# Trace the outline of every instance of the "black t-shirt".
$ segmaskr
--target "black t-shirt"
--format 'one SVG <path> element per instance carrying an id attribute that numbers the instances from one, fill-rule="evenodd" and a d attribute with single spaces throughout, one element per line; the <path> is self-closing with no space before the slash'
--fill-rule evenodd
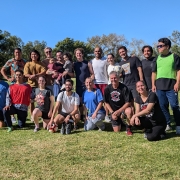
<path id="1" fill-rule="evenodd" d="M 152 89 L 152 79 L 151 81 L 152 69 L 153 61 L 154 57 L 151 57 L 151 58 L 147 60 L 148 59 L 143 59 L 142 62 L 142 66 L 143 74 L 146 85 L 148 89 Z"/>
<path id="2" fill-rule="evenodd" d="M 160 90 L 173 90 L 174 88 L 174 84 L 175 86 L 176 80 L 174 79 L 164 78 L 160 78 L 156 80 L 155 84 L 157 89 Z M 180 59 L 178 55 L 174 54 L 174 68 L 176 71 L 180 70 Z M 157 59 L 156 57 L 153 61 L 152 72 L 157 72 L 157 62 L 156 64 Z M 169 54 L 165 56 L 161 55 L 161 57 L 166 57 L 172 54 L 171 51 Z"/>
<path id="3" fill-rule="evenodd" d="M 124 84 L 120 83 L 119 84 L 119 85 L 117 89 L 114 89 L 111 84 L 106 87 L 105 90 L 104 95 L 104 99 L 105 103 L 108 103 L 111 107 L 113 111 L 115 111 L 121 108 L 125 103 L 130 102 L 131 102 L 131 100 L 130 93 L 128 89 Z"/>
<path id="4" fill-rule="evenodd" d="M 40 109 L 42 112 L 46 112 L 48 113 L 50 109 L 50 102 L 51 104 L 50 100 L 50 96 L 53 94 L 51 94 L 51 90 L 47 89 L 47 88 L 43 90 L 41 90 L 38 88 L 35 89 L 36 101 L 37 105 L 36 107 Z"/>
<path id="5" fill-rule="evenodd" d="M 155 93 L 153 92 L 149 92 L 147 100 L 144 103 L 140 96 L 138 96 L 135 98 L 135 102 L 140 105 L 140 109 L 142 110 L 146 109 L 149 103 L 155 103 L 154 107 L 153 108 L 149 114 L 145 115 L 152 123 L 153 125 L 157 125 L 162 123 L 166 123 L 166 120 L 164 115 L 160 107 L 158 99 Z"/>
<path id="6" fill-rule="evenodd" d="M 88 61 L 82 60 L 84 61 L 80 62 L 78 61 L 74 63 L 74 70 L 76 74 L 76 86 L 84 86 L 85 84 L 85 79 L 88 77 L 90 77 L 90 74 L 88 65 Z"/>
<path id="7" fill-rule="evenodd" d="M 139 75 L 138 69 L 136 68 L 141 67 L 141 61 L 136 57 L 128 57 L 128 59 L 126 60 L 122 60 L 120 63 L 120 65 L 123 69 L 123 83 L 127 86 L 133 86 L 140 80 Z"/>

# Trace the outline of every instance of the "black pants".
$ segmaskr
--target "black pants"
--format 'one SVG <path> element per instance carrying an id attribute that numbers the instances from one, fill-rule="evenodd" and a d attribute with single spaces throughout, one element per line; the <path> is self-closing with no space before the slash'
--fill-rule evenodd
<path id="1" fill-rule="evenodd" d="M 10 106 L 10 110 L 9 108 L 8 110 L 4 112 L 5 118 L 6 123 L 8 127 L 12 127 L 12 126 L 11 116 L 9 115 L 17 114 L 18 122 L 19 127 L 21 128 L 25 127 L 26 120 L 27 116 L 27 111 L 24 111 L 16 109 L 14 106 Z"/>
<path id="2" fill-rule="evenodd" d="M 155 141 L 160 140 L 160 135 L 164 134 L 166 126 L 166 122 L 160 124 L 154 125 L 152 123 L 148 118 L 144 117 L 139 117 L 141 123 L 141 127 L 144 128 L 145 128 L 145 132 L 147 136 L 147 139 L 150 141 Z"/>

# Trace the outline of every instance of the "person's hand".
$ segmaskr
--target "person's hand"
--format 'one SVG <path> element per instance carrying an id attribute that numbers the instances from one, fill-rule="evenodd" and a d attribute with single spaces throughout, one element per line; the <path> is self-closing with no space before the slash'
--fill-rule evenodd
<path id="1" fill-rule="evenodd" d="M 92 119 L 95 119 L 97 115 L 97 113 L 95 111 L 92 116 Z"/>
<path id="2" fill-rule="evenodd" d="M 154 84 L 152 87 L 152 92 L 156 92 L 156 86 Z"/>
<path id="3" fill-rule="evenodd" d="M 135 124 L 138 126 L 141 124 L 140 121 L 138 117 L 136 117 L 135 120 Z"/>
<path id="4" fill-rule="evenodd" d="M 36 75 L 31 75 L 30 74 L 29 79 L 33 80 L 31 79 L 35 79 Z"/>
<path id="5" fill-rule="evenodd" d="M 66 76 L 68 73 L 69 72 L 65 71 L 62 73 L 62 77 Z"/>
<path id="6" fill-rule="evenodd" d="M 174 91 L 177 92 L 179 91 L 179 84 L 177 82 L 174 86 Z"/>
<path id="7" fill-rule="evenodd" d="M 2 109 L 6 111 L 9 110 L 10 110 L 10 106 L 6 106 Z"/>
<path id="8" fill-rule="evenodd" d="M 70 115 L 66 116 L 65 120 L 64 118 L 65 123 L 69 123 L 68 122 L 70 118 L 69 116 Z"/>
<path id="9" fill-rule="evenodd" d="M 135 123 L 135 116 L 133 115 L 130 120 L 130 123 L 133 127 Z"/>
<path id="10" fill-rule="evenodd" d="M 48 128 L 52 126 L 53 122 L 53 118 L 51 118 L 51 120 L 49 122 L 47 126 Z"/>
<path id="11" fill-rule="evenodd" d="M 48 113 L 48 117 L 51 118 L 52 114 L 52 111 L 49 111 Z"/>
<path id="12" fill-rule="evenodd" d="M 93 81 L 95 78 L 94 74 L 93 74 L 90 76 Z"/>
<path id="13" fill-rule="evenodd" d="M 113 115 L 116 116 L 120 116 L 121 112 L 122 111 L 117 110 L 115 111 L 114 111 Z"/>

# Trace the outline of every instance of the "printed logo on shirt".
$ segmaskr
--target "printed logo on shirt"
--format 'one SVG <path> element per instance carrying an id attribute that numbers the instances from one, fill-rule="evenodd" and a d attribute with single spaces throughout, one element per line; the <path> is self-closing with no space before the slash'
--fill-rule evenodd
<path id="1" fill-rule="evenodd" d="M 125 73 L 125 75 L 130 74 L 131 74 L 130 65 L 130 63 L 125 63 L 127 64 L 123 64 L 122 67 Z"/>
<path id="2" fill-rule="evenodd" d="M 111 100 L 116 102 L 120 100 L 119 95 L 120 97 L 120 93 L 118 91 L 114 91 L 110 93 L 111 95 Z"/>
<path id="3" fill-rule="evenodd" d="M 146 104 L 141 104 L 141 108 L 140 106 L 141 110 L 145 110 L 147 108 L 148 104 L 149 103 L 144 103 Z M 152 109 L 152 111 L 148 114 L 146 114 L 146 117 L 152 117 L 154 113 L 154 109 Z"/>
<path id="4" fill-rule="evenodd" d="M 44 104 L 44 97 L 41 92 L 36 96 L 36 101 L 39 106 L 45 105 Z"/>

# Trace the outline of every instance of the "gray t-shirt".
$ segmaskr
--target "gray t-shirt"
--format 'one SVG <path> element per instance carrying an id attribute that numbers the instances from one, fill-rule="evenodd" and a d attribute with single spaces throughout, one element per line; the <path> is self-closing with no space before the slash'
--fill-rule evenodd
<path id="1" fill-rule="evenodd" d="M 37 105 L 36 107 L 40 109 L 42 112 L 46 112 L 48 113 L 50 109 L 50 102 L 51 104 L 50 99 L 51 94 L 52 96 L 51 90 L 47 89 L 41 90 L 38 88 L 35 89 L 36 101 Z"/>
<path id="2" fill-rule="evenodd" d="M 71 113 L 74 109 L 75 104 L 76 105 L 79 105 L 80 104 L 79 95 L 77 93 L 73 92 L 71 96 L 67 96 L 66 91 L 62 91 L 64 92 L 60 92 L 57 98 L 57 102 L 61 102 L 62 106 L 61 112 L 67 113 Z"/>
<path id="3" fill-rule="evenodd" d="M 65 63 L 63 67 L 65 70 L 66 71 L 70 72 L 71 74 L 73 70 L 73 64 L 70 60 L 66 60 L 68 61 L 65 61 Z"/>

